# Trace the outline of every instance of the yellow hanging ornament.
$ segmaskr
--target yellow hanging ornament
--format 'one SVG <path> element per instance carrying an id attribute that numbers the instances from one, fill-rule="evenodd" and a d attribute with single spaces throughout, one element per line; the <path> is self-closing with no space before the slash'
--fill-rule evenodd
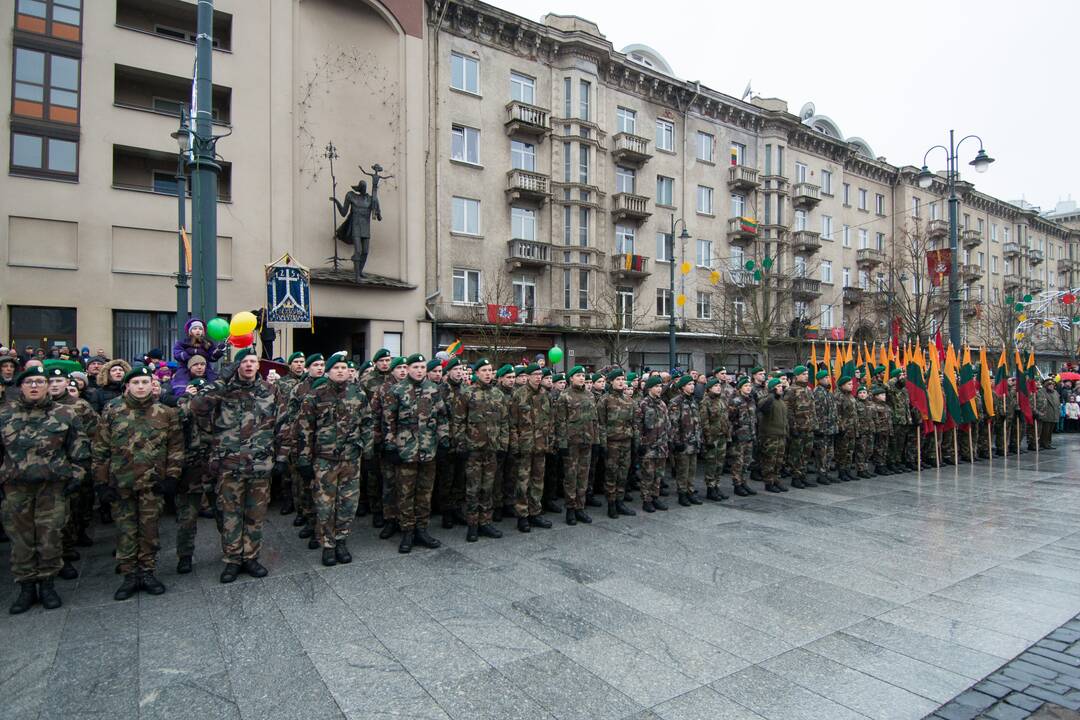
<path id="1" fill-rule="evenodd" d="M 686 296 L 683 294 L 679 294 L 676 298 L 676 305 L 680 307 L 684 306 L 686 301 Z"/>
<path id="2" fill-rule="evenodd" d="M 713 270 L 710 274 L 710 282 L 714 285 L 718 284 L 720 280 L 721 275 L 719 271 Z"/>
<path id="3" fill-rule="evenodd" d="M 682 274 L 689 274 L 692 268 L 691 263 L 685 260 L 680 267 Z"/>
<path id="4" fill-rule="evenodd" d="M 1026 313 L 1021 313 L 1018 317 L 1019 322 L 1023 322 L 1027 320 L 1027 316 Z"/>

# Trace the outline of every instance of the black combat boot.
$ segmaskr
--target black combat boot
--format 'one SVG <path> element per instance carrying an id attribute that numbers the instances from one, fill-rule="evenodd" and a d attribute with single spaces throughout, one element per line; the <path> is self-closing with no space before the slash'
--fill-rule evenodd
<path id="1" fill-rule="evenodd" d="M 118 601 L 123 601 L 129 599 L 139 590 L 141 583 L 141 579 L 139 573 L 128 573 L 121 585 L 114 594 L 114 599 Z"/>
<path id="2" fill-rule="evenodd" d="M 811 481 L 811 480 L 804 475 L 801 479 L 805 488 L 817 487 L 819 483 Z"/>
<path id="3" fill-rule="evenodd" d="M 607 516 L 612 519 L 617 519 L 619 515 L 618 511 L 615 505 L 615 501 L 610 499 L 609 498 L 607 505 Z"/>
<path id="4" fill-rule="evenodd" d="M 545 529 L 550 529 L 552 525 L 551 521 L 545 518 L 541 515 L 528 516 L 528 521 L 531 527 L 537 527 Z"/>
<path id="5" fill-rule="evenodd" d="M 678 504 L 685 507 L 690 507 L 691 503 L 688 494 L 684 492 L 678 492 Z"/>
<path id="6" fill-rule="evenodd" d="M 873 477 L 865 468 L 861 468 L 857 474 L 856 472 L 856 477 L 863 479 L 870 479 Z"/>
<path id="7" fill-rule="evenodd" d="M 483 536 L 494 539 L 502 538 L 502 532 L 489 523 L 478 526 L 478 533 Z"/>
<path id="8" fill-rule="evenodd" d="M 379 538 L 385 540 L 391 538 L 398 532 L 399 528 L 398 521 L 395 519 L 387 519 L 379 534 Z"/>
<path id="9" fill-rule="evenodd" d="M 816 480 L 817 484 L 824 486 L 832 484 L 833 481 L 829 473 L 825 472 L 821 472 L 817 474 Z"/>
<path id="10" fill-rule="evenodd" d="M 746 497 L 750 495 L 750 493 L 745 485 L 739 484 L 734 486 L 733 491 L 736 496 L 742 497 Z"/>
<path id="11" fill-rule="evenodd" d="M 55 590 L 52 578 L 39 582 L 38 591 L 38 595 L 40 602 L 44 609 L 49 610 L 60 608 L 62 604 L 61 598 Z"/>
<path id="12" fill-rule="evenodd" d="M 454 519 L 452 513 L 448 512 L 442 512 L 442 520 L 441 524 L 443 529 L 451 529 L 455 526 Z"/>
<path id="13" fill-rule="evenodd" d="M 517 518 L 517 528 L 519 532 L 526 533 L 530 532 L 531 528 L 527 517 L 523 516 Z"/>
<path id="14" fill-rule="evenodd" d="M 693 490 L 687 494 L 687 498 L 692 505 L 702 505 L 703 503 L 701 499 L 697 495 L 695 490 Z"/>
<path id="15" fill-rule="evenodd" d="M 321 561 L 324 566 L 331 567 L 337 564 L 336 554 L 335 552 L 336 548 L 332 547 L 323 547 Z"/>
<path id="16" fill-rule="evenodd" d="M 372 513 L 372 526 L 377 529 L 384 527 L 385 523 L 384 515 L 381 510 Z"/>
<path id="17" fill-rule="evenodd" d="M 575 517 L 577 521 L 583 523 L 587 524 L 591 524 L 592 520 L 591 516 L 587 514 L 584 510 L 574 510 Z"/>
<path id="18" fill-rule="evenodd" d="M 357 506 L 356 517 L 366 517 L 370 512 L 370 507 L 368 503 L 364 502 L 359 502 Z"/>
<path id="19" fill-rule="evenodd" d="M 758 494 L 750 485 L 746 484 L 742 485 L 746 491 L 748 495 L 753 496 L 757 494 Z"/>
<path id="20" fill-rule="evenodd" d="M 789 488 L 786 486 L 781 482 L 777 482 L 775 485 L 778 490 L 783 493 L 789 492 Z"/>
<path id="21" fill-rule="evenodd" d="M 467 525 L 467 531 L 466 538 L 467 542 L 478 542 L 478 527 L 475 525 Z"/>
<path id="22" fill-rule="evenodd" d="M 623 500 L 617 500 L 615 504 L 617 514 L 624 516 L 636 516 L 636 512 L 627 506 Z"/>
<path id="23" fill-rule="evenodd" d="M 668 511 L 668 505 L 662 501 L 658 498 L 654 498 L 652 502 L 655 509 L 661 511 Z"/>
<path id="24" fill-rule="evenodd" d="M 58 575 L 61 579 L 68 580 L 72 580 L 78 578 L 79 574 L 76 568 L 71 563 L 69 560 L 64 560 L 62 567 L 58 573 Z"/>
<path id="25" fill-rule="evenodd" d="M 75 541 L 75 545 L 79 547 L 89 547 L 93 546 L 93 541 L 88 535 L 85 528 L 78 529 L 78 532 Z"/>
<path id="26" fill-rule="evenodd" d="M 602 502 L 597 498 L 593 495 L 587 495 L 585 503 L 587 507 L 602 507 Z"/>
<path id="27" fill-rule="evenodd" d="M 711 486 L 706 488 L 706 499 L 713 501 L 717 501 L 718 499 L 716 494 L 717 488 Z"/>
<path id="28" fill-rule="evenodd" d="M 655 513 L 656 509 L 652 501 L 643 501 L 642 510 L 647 513 Z"/>
<path id="29" fill-rule="evenodd" d="M 777 485 L 773 483 L 766 483 L 765 488 L 766 492 L 775 493 L 780 493 L 781 491 Z"/>
<path id="30" fill-rule="evenodd" d="M 411 552 L 413 545 L 413 540 L 414 534 L 412 530 L 403 530 L 401 534 L 401 539 L 399 543 L 398 553 L 407 554 Z"/>
<path id="31" fill-rule="evenodd" d="M 283 498 L 279 511 L 280 515 L 284 516 L 295 513 L 295 505 L 291 496 L 289 495 Z"/>
<path id="32" fill-rule="evenodd" d="M 193 558 L 189 555 L 179 557 L 177 565 L 177 574 L 191 574 L 193 567 Z"/>
<path id="33" fill-rule="evenodd" d="M 441 542 L 430 535 L 427 528 L 423 527 L 424 528 L 417 528 L 414 532 L 414 544 L 430 549 L 435 549 L 441 547 Z"/>
<path id="34" fill-rule="evenodd" d="M 503 515 L 503 511 L 501 507 L 493 508 L 492 514 L 492 518 L 493 522 L 501 522 Z"/>
<path id="35" fill-rule="evenodd" d="M 147 573 L 143 573 L 140 579 L 140 588 L 151 595 L 160 595 L 166 593 L 166 588 L 155 576 L 152 572 Z"/>
<path id="36" fill-rule="evenodd" d="M 310 550 L 315 550 L 322 546 L 318 538 L 313 536 L 308 540 L 307 547 Z"/>
<path id="37" fill-rule="evenodd" d="M 240 571 L 240 565 L 235 563 L 227 563 L 219 578 L 220 582 L 223 584 L 230 584 L 236 580 Z"/>
<path id="38" fill-rule="evenodd" d="M 804 489 L 807 487 L 801 478 L 795 477 L 791 482 L 791 487 L 798 489 Z"/>
<path id="39" fill-rule="evenodd" d="M 33 581 L 25 581 L 19 583 L 20 590 L 18 596 L 9 608 L 9 613 L 13 615 L 24 613 L 30 609 L 38 600 L 37 583 Z"/>
<path id="40" fill-rule="evenodd" d="M 567 507 L 565 515 L 565 523 L 568 525 L 573 526 L 577 524 L 577 520 L 573 509 Z"/>
<path id="41" fill-rule="evenodd" d="M 302 529 L 298 532 L 298 538 L 305 539 L 313 537 L 314 531 L 314 525 L 310 522 L 304 521 Z"/>
<path id="42" fill-rule="evenodd" d="M 251 558 L 253 559 L 244 560 L 241 566 L 242 571 L 254 578 L 262 578 L 267 576 L 268 572 L 265 567 L 260 564 L 257 559 Z"/>
<path id="43" fill-rule="evenodd" d="M 99 519 L 102 525 L 108 525 L 113 524 L 114 521 L 112 515 L 110 506 L 107 504 L 103 504 L 99 506 Z"/>
<path id="44" fill-rule="evenodd" d="M 306 522 L 304 517 L 299 512 L 294 517 L 292 523 L 293 527 L 300 527 L 304 526 Z"/>

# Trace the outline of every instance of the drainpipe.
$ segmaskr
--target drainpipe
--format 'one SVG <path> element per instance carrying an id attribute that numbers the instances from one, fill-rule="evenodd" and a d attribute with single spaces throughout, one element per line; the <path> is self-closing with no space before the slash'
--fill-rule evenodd
<path id="1" fill-rule="evenodd" d="M 430 74 L 432 86 L 430 92 L 431 103 L 429 107 L 432 135 L 428 157 L 429 168 L 434 162 L 434 189 L 433 218 L 435 243 L 434 254 L 434 292 L 425 299 L 425 307 L 431 316 L 433 321 L 432 350 L 433 355 L 437 346 L 437 321 L 434 313 L 428 306 L 432 299 L 441 295 L 440 283 L 443 236 L 441 230 L 441 169 L 440 155 L 442 128 L 440 124 L 440 49 L 440 32 L 451 0 L 444 0 L 437 22 L 432 31 L 431 38 L 432 50 L 427 62 L 435 67 Z"/>

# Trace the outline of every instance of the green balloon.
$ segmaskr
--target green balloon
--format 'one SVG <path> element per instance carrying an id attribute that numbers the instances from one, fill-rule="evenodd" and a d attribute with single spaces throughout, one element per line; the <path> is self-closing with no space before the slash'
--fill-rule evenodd
<path id="1" fill-rule="evenodd" d="M 760 270 L 755 270 L 754 273 L 754 277 L 755 281 L 760 281 L 762 278 L 762 274 Z"/>
<path id="2" fill-rule="evenodd" d="M 554 346 L 548 350 L 548 359 L 550 363 L 554 365 L 559 363 L 562 361 L 564 354 L 562 349 L 558 346 Z"/>
<path id="3" fill-rule="evenodd" d="M 770 269 L 773 265 L 773 261 L 771 257 L 767 257 L 763 260 L 762 264 L 766 270 Z"/>
<path id="4" fill-rule="evenodd" d="M 1026 303 L 1031 303 L 1033 299 L 1032 295 L 1028 294 L 1026 294 L 1023 298 L 1023 302 Z"/>
<path id="5" fill-rule="evenodd" d="M 220 342 L 229 337 L 229 322 L 221 318 L 214 318 L 207 323 L 206 329 L 206 333 L 209 338 L 216 342 Z"/>
<path id="6" fill-rule="evenodd" d="M 1016 303 L 1014 307 L 1017 312 L 1019 312 L 1023 311 L 1024 307 L 1023 303 Z"/>
<path id="7" fill-rule="evenodd" d="M 1072 321 L 1075 324 L 1080 324 L 1080 316 L 1073 316 Z"/>
<path id="8" fill-rule="evenodd" d="M 747 260 L 744 266 L 747 271 L 750 271 L 754 269 L 755 265 L 754 261 L 752 260 Z"/>
<path id="9" fill-rule="evenodd" d="M 1006 295 L 1005 300 L 1006 304 L 1013 304 L 1014 302 L 1014 297 L 1011 295 Z"/>

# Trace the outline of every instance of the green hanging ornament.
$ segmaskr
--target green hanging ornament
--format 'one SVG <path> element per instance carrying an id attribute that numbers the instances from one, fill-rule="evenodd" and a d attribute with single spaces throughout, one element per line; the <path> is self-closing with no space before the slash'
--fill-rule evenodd
<path id="1" fill-rule="evenodd" d="M 1005 300 L 1006 304 L 1010 305 L 1014 303 L 1015 302 L 1014 297 L 1015 296 L 1010 295 L 1006 295 Z"/>
<path id="2" fill-rule="evenodd" d="M 762 262 L 763 267 L 767 270 L 771 268 L 773 264 L 773 260 L 769 257 L 765 257 Z"/>
<path id="3" fill-rule="evenodd" d="M 744 266 L 747 271 L 751 271 L 754 270 L 755 264 L 756 263 L 752 260 L 747 260 Z"/>
<path id="4" fill-rule="evenodd" d="M 755 281 L 760 281 L 762 278 L 762 272 L 759 270 L 755 270 L 754 273 L 754 277 Z"/>
<path id="5" fill-rule="evenodd" d="M 1023 311 L 1024 307 L 1024 303 L 1016 303 L 1014 307 L 1014 309 L 1018 312 L 1019 312 Z"/>
<path id="6" fill-rule="evenodd" d="M 1031 303 L 1033 299 L 1032 295 L 1028 294 L 1026 294 L 1023 298 L 1023 302 L 1026 303 Z"/>
<path id="7" fill-rule="evenodd" d="M 1072 321 L 1075 324 L 1080 324 L 1080 316 L 1073 316 Z"/>

